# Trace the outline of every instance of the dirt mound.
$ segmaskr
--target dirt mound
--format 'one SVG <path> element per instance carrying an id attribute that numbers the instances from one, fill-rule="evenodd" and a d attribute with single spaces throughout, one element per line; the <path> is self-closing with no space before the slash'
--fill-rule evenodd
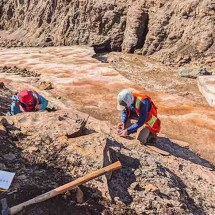
<path id="1" fill-rule="evenodd" d="M 102 56 L 108 61 L 111 65 L 125 77 L 142 86 L 148 91 L 153 91 L 164 92 L 170 94 L 176 94 L 183 97 L 187 98 L 198 103 L 207 104 L 204 98 L 200 92 L 197 86 L 196 81 L 188 78 L 184 78 L 179 77 L 177 69 L 169 66 L 167 67 L 160 63 L 159 64 L 155 64 L 152 59 L 149 59 L 145 57 L 128 54 L 113 52 Z"/>
<path id="2" fill-rule="evenodd" d="M 186 63 L 192 60 L 199 59 L 198 63 L 214 63 L 214 20 L 214 5 L 211 0 L 187 0 L 182 2 L 174 1 L 155 0 L 137 1 L 123 0 L 117 1 L 113 0 L 105 1 L 104 0 L 98 1 L 91 0 L 86 2 L 77 0 L 73 1 L 54 0 L 53 2 L 40 0 L 36 2 L 24 1 L 15 1 L 9 0 L 0 2 L 0 26 L 2 31 L 0 33 L 0 40 L 1 46 L 7 47 L 22 46 L 53 46 L 79 44 L 88 44 L 94 46 L 96 51 L 101 51 L 122 50 L 128 52 L 135 52 L 146 55 L 152 55 L 157 59 L 165 63 L 174 62 L 181 64 Z"/>
<path id="3" fill-rule="evenodd" d="M 11 90 L 7 88 L 3 82 L 0 82 L 0 116 L 5 115 L 10 111 L 10 105 L 11 99 L 13 94 Z"/>
<path id="4" fill-rule="evenodd" d="M 19 75 L 23 77 L 39 77 L 40 75 L 40 74 L 34 71 L 29 71 L 31 70 L 17 68 L 16 66 L 12 67 L 9 67 L 5 66 L 1 68 L 0 69 L 0 73 L 13 73 L 11 74 Z"/>
<path id="5" fill-rule="evenodd" d="M 81 175 L 85 174 L 84 169 L 81 169 L 78 163 L 81 157 L 75 157 L 75 151 L 73 154 L 73 165 L 67 159 L 68 153 L 63 152 L 62 142 L 59 142 L 58 151 L 52 148 L 55 147 L 51 142 L 45 141 L 43 150 L 41 144 L 42 138 L 38 138 L 31 142 L 28 142 L 28 138 L 26 138 L 25 133 L 22 133 L 21 129 L 14 126 L 4 119 L 3 123 L 5 130 L 0 130 L 1 143 L 0 164 L 2 169 L 17 172 L 13 183 L 9 191 L 1 194 L 1 198 L 7 198 L 8 204 L 11 206 L 18 204 L 70 181 L 79 176 L 75 169 L 79 169 L 79 174 Z M 71 210 L 75 214 L 100 214 L 105 208 L 105 204 L 108 210 L 109 201 L 102 203 L 103 199 L 100 191 L 95 187 L 90 186 L 86 187 L 81 187 L 84 193 L 84 204 L 77 204 L 76 191 L 69 192 L 62 196 L 54 198 L 54 199 L 40 204 L 26 209 L 18 214 L 36 214 L 34 215 L 43 214 L 71 214 Z M 45 156 L 46 149 L 50 147 L 53 149 Z M 96 166 L 88 166 L 87 172 L 92 168 L 96 168 Z M 77 126 L 75 122 L 73 126 Z M 28 137 L 32 136 L 28 134 Z"/>
<path id="6" fill-rule="evenodd" d="M 35 113 L 19 114 L 13 117 L 9 116 L 2 120 L 4 131 L 1 130 L 1 138 L 0 163 L 2 169 L 16 172 L 15 179 L 9 191 L 1 195 L 9 200 L 9 205 L 14 205 L 70 181 L 91 171 L 116 160 L 120 160 L 123 166 L 121 170 L 113 173 L 109 182 L 104 176 L 92 181 L 81 187 L 84 194 L 84 203 L 77 203 L 75 191 L 71 192 L 48 201 L 25 209 L 21 214 L 71 214 L 71 210 L 75 214 L 151 214 L 155 212 L 159 214 L 213 214 L 214 196 L 213 190 L 215 174 L 209 170 L 214 167 L 195 155 L 189 160 L 192 154 L 189 150 L 185 151 L 188 155 L 187 160 L 174 157 L 170 158 L 167 163 L 167 159 L 152 152 L 135 141 L 117 137 L 106 124 L 90 117 L 86 123 L 87 115 L 74 111 L 58 111 L 54 113 Z M 161 138 L 160 145 L 164 140 L 164 145 L 168 144 L 167 140 Z M 186 150 L 178 148 L 177 151 Z M 193 161 L 199 160 L 198 164 Z"/>

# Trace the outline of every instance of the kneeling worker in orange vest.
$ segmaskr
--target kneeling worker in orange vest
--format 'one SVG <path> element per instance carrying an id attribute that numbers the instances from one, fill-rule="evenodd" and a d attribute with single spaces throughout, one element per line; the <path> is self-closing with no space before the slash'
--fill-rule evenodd
<path id="1" fill-rule="evenodd" d="M 146 144 L 149 140 L 152 137 L 156 136 L 156 133 L 159 133 L 160 129 L 160 121 L 157 116 L 157 108 L 152 101 L 150 97 L 142 93 L 140 93 L 134 90 L 124 89 L 118 94 L 117 99 L 117 109 L 121 111 L 121 123 L 118 124 L 118 135 L 124 137 L 132 133 L 137 132 L 136 139 L 140 141 L 142 144 Z M 134 119 L 138 122 L 131 124 L 131 119 Z"/>
<path id="2" fill-rule="evenodd" d="M 12 97 L 11 110 L 11 114 L 14 115 L 15 115 L 22 112 L 29 112 L 40 111 L 44 111 L 46 108 L 48 104 L 48 101 L 42 96 L 35 91 L 33 90 L 24 89 L 17 94 L 19 95 L 15 95 Z"/>

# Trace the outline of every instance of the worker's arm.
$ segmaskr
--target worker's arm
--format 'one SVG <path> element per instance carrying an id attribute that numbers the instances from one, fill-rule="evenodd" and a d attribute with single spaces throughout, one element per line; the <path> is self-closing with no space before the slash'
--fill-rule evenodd
<path id="1" fill-rule="evenodd" d="M 38 97 L 40 110 L 44 111 L 46 108 L 48 104 L 48 102 L 44 97 L 39 94 L 38 93 Z"/>
<path id="2" fill-rule="evenodd" d="M 15 115 L 19 113 L 21 113 L 21 111 L 19 107 L 13 102 L 12 102 L 10 106 L 11 112 L 10 110 L 11 114 L 11 115 Z"/>
<path id="3" fill-rule="evenodd" d="M 125 109 L 121 111 L 121 122 L 124 123 L 127 121 L 128 117 L 127 110 Z"/>
<path id="4" fill-rule="evenodd" d="M 128 118 L 126 109 L 124 110 L 122 110 L 121 113 L 121 122 L 117 125 L 117 129 L 122 130 L 126 129 L 125 128 L 125 122 L 127 121 L 127 117 Z"/>
<path id="5" fill-rule="evenodd" d="M 148 114 L 149 109 L 150 111 L 151 106 L 150 101 L 148 99 L 144 99 L 141 104 L 140 109 L 140 115 L 138 119 L 137 123 L 132 124 L 131 126 L 127 128 L 127 133 L 128 135 L 137 131 L 137 129 L 144 125 L 146 119 Z"/>

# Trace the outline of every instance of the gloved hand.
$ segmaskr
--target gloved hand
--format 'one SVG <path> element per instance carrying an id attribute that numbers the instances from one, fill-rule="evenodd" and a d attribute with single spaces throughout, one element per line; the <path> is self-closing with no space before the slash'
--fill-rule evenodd
<path id="1" fill-rule="evenodd" d="M 40 105 L 39 104 L 35 106 L 35 110 L 39 111 L 40 109 Z"/>
<path id="2" fill-rule="evenodd" d="M 125 123 L 122 122 L 117 125 L 117 129 L 119 129 L 124 130 L 125 128 Z"/>
<path id="3" fill-rule="evenodd" d="M 121 137 L 126 137 L 128 135 L 127 130 L 127 129 L 121 131 L 117 134 Z"/>

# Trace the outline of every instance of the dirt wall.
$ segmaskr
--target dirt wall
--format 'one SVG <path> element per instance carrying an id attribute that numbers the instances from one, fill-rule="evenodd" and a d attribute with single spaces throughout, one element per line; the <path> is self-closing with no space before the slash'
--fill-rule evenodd
<path id="1" fill-rule="evenodd" d="M 129 52 L 135 52 L 146 55 L 151 55 L 162 62 L 169 63 L 185 63 L 191 60 L 199 59 L 203 63 L 214 63 L 213 57 L 215 53 L 214 42 L 215 29 L 214 22 L 214 5 L 211 0 L 184 0 L 186 1 L 170 0 L 142 0 L 138 1 L 124 0 L 117 1 L 113 0 L 106 1 L 102 0 L 97 1 L 93 0 L 86 1 L 80 0 L 55 0 L 51 1 L 45 0 L 37 0 L 33 1 L 25 0 L 0 0 L 0 42 L 1 46 L 56 46 L 62 45 L 85 44 L 91 45 L 95 47 L 97 51 L 109 51 L 113 50 Z"/>

